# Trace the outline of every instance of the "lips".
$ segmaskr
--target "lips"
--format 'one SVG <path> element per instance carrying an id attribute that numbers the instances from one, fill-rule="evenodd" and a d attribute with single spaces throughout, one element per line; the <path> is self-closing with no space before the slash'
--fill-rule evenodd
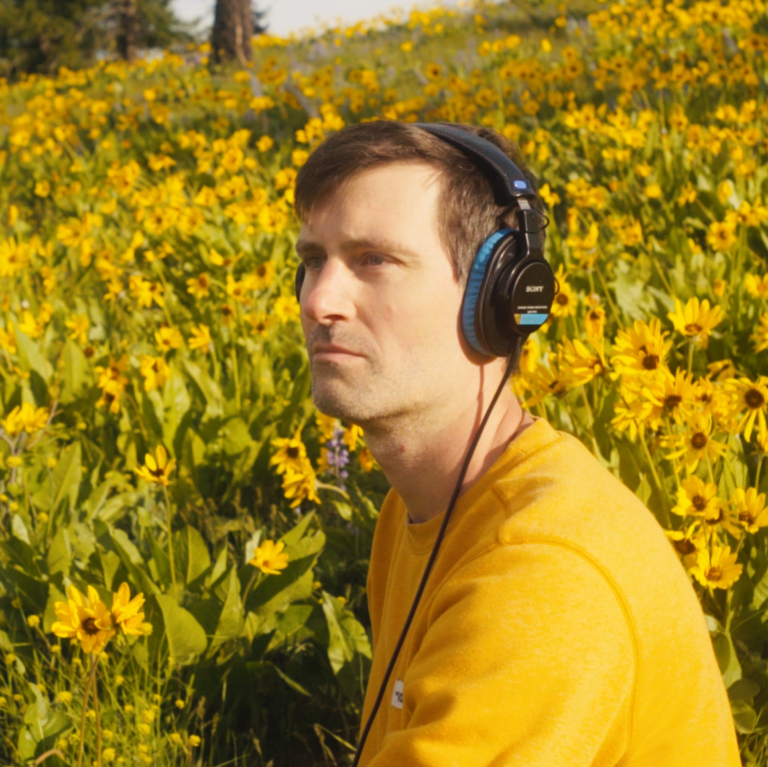
<path id="1" fill-rule="evenodd" d="M 354 356 L 363 356 L 350 349 L 334 344 L 317 343 L 313 348 L 313 355 L 320 353 L 331 353 L 346 354 Z"/>

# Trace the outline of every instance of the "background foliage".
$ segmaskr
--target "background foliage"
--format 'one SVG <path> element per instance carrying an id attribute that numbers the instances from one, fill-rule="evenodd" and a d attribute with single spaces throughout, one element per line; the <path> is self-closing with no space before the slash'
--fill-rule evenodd
<path id="1" fill-rule="evenodd" d="M 295 173 L 321 138 L 349 122 L 372 119 L 460 121 L 490 125 L 519 143 L 539 178 L 550 215 L 546 252 L 562 284 L 552 319 L 526 346 L 522 374 L 514 384 L 529 409 L 581 438 L 657 515 L 699 595 L 730 697 L 745 764 L 765 765 L 768 692 L 765 619 L 768 589 L 766 433 L 768 332 L 765 82 L 768 23 L 763 2 L 679 2 L 516 7 L 481 3 L 459 11 L 440 8 L 329 31 L 290 43 L 265 35 L 254 40 L 254 65 L 237 70 L 209 66 L 209 46 L 134 64 L 106 60 L 88 69 L 29 76 L 0 87 L 0 644 L 0 761 L 24 764 L 44 756 L 55 764 L 76 764 L 81 720 L 90 761 L 172 764 L 346 764 L 356 735 L 370 651 L 364 581 L 372 531 L 386 485 L 356 428 L 320 417 L 311 405 L 309 372 L 293 289 L 297 227 L 292 208 Z M 67 585 L 92 586 L 108 607 L 122 581 L 143 595 L 151 635 L 114 638 L 99 659 L 99 749 L 93 705 L 82 706 L 88 660 L 75 643 L 50 632 Z M 272 575 L 250 563 L 265 541 L 283 541 L 289 562 Z M 175 464 L 152 464 L 161 445 Z"/>

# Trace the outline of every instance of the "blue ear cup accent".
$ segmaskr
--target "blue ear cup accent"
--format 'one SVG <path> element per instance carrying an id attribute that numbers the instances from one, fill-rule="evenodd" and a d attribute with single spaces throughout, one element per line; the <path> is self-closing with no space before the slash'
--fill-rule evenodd
<path id="1" fill-rule="evenodd" d="M 467 340 L 472 347 L 481 354 L 488 355 L 489 351 L 482 347 L 477 337 L 475 325 L 475 313 L 480 290 L 495 245 L 512 230 L 508 228 L 496 232 L 486 239 L 479 249 L 473 261 L 465 290 L 462 308 L 462 329 Z"/>

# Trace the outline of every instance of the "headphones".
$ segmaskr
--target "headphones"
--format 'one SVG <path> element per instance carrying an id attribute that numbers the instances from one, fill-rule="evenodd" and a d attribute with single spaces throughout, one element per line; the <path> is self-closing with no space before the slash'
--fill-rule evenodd
<path id="1" fill-rule="evenodd" d="M 414 125 L 445 141 L 461 151 L 478 167 L 491 185 L 496 203 L 507 208 L 514 206 L 518 209 L 518 229 L 502 228 L 490 235 L 482 244 L 474 257 L 464 292 L 461 315 L 462 331 L 469 345 L 483 356 L 509 357 L 518 338 L 526 337 L 540 328 L 548 318 L 556 291 L 556 282 L 552 269 L 544 258 L 541 221 L 542 213 L 531 206 L 530 201 L 538 199 L 535 189 L 509 157 L 491 142 L 455 126 L 439 124 L 415 123 Z M 302 262 L 298 268 L 295 278 L 295 293 L 298 301 L 307 269 Z"/>

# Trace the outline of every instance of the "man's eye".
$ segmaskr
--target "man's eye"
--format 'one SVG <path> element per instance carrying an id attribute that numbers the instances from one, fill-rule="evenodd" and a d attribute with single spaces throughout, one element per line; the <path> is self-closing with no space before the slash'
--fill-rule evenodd
<path id="1" fill-rule="evenodd" d="M 385 257 L 379 254 L 373 253 L 369 253 L 364 256 L 363 261 L 373 266 L 377 266 L 382 265 L 386 261 Z"/>
<path id="2" fill-rule="evenodd" d="M 321 268 L 323 259 L 318 256 L 311 256 L 304 259 L 303 263 L 306 269 Z"/>

